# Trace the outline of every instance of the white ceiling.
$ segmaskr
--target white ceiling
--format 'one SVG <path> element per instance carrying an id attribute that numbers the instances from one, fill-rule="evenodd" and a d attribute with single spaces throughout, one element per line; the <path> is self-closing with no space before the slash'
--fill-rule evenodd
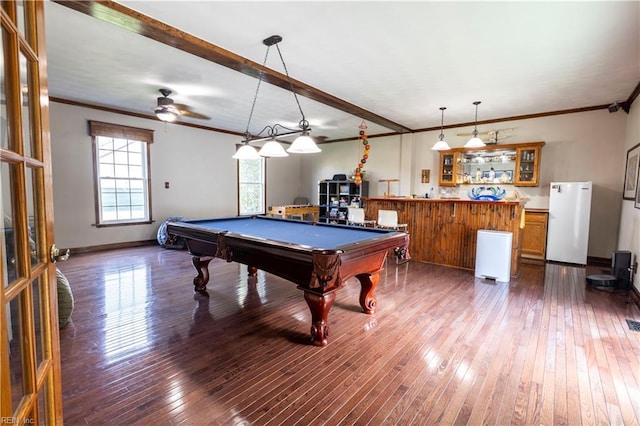
<path id="1" fill-rule="evenodd" d="M 261 41 L 274 33 L 284 37 L 279 46 L 291 77 L 382 117 L 414 130 L 440 126 L 440 106 L 446 106 L 445 125 L 474 122 L 474 100 L 482 101 L 478 110 L 478 121 L 610 104 L 616 100 L 627 100 L 640 82 L 640 1 L 537 2 L 324 1 L 257 1 L 124 1 L 119 3 L 260 64 L 264 61 L 266 47 Z M 257 85 L 259 80 L 52 2 L 46 4 L 49 96 L 151 115 L 160 87 L 172 89 L 174 102 L 189 104 L 195 111 L 212 117 L 208 120 L 181 119 L 183 121 L 240 133 L 244 132 Z M 301 118 L 292 93 L 263 82 L 257 101 L 250 130 L 255 134 L 266 125 L 278 123 L 295 127 Z M 335 139 L 356 137 L 362 119 L 300 96 L 300 104 L 313 129 L 313 135 Z M 276 48 L 271 48 L 266 66 L 284 74 Z M 388 133 L 389 129 L 368 121 L 368 135 Z"/>

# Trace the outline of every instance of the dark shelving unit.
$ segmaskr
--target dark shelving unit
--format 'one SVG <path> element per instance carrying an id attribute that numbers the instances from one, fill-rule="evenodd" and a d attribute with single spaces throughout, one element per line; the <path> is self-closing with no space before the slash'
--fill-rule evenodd
<path id="1" fill-rule="evenodd" d="M 368 197 L 368 181 L 362 181 L 357 185 L 355 181 L 349 180 L 325 180 L 319 182 L 318 198 L 319 212 L 319 221 L 329 223 L 346 224 L 348 213 L 348 207 L 362 207 L 362 197 Z"/>

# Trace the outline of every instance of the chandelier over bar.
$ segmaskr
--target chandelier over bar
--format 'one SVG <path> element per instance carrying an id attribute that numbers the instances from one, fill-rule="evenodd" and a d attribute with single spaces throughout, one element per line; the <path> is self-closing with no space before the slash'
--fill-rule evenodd
<path id="1" fill-rule="evenodd" d="M 475 122 L 474 131 L 472 132 L 473 136 L 464 146 L 466 148 L 478 148 L 486 146 L 484 142 L 479 138 L 478 139 L 477 123 L 477 119 L 478 105 L 482 102 L 480 101 L 476 101 L 472 103 L 476 106 L 475 117 Z"/>
<path id="2" fill-rule="evenodd" d="M 447 150 L 451 149 L 448 143 L 444 140 L 443 127 L 443 123 L 444 111 L 447 107 L 442 107 L 438 108 L 440 109 L 442 113 L 441 120 L 441 132 L 439 136 L 439 141 L 435 143 L 433 147 L 430 149 L 438 151 Z"/>
<path id="3" fill-rule="evenodd" d="M 267 49 L 263 63 L 263 67 L 266 66 L 270 48 L 275 45 L 286 75 L 289 80 L 292 92 L 301 115 L 301 119 L 298 124 L 298 129 L 290 128 L 278 123 L 271 125 L 266 125 L 261 131 L 256 134 L 250 133 L 249 129 L 263 77 L 263 73 L 261 71 L 259 78 L 242 143 L 243 145 L 233 157 L 236 158 L 240 151 L 246 147 L 245 152 L 249 152 L 252 147 L 255 150 L 250 144 L 256 142 L 268 141 L 263 147 L 258 154 L 265 157 L 279 157 L 288 156 L 287 152 L 292 153 L 315 153 L 321 151 L 309 135 L 311 131 L 309 123 L 306 119 L 299 102 L 296 92 L 295 92 L 285 63 L 280 50 L 278 44 L 283 38 L 278 35 L 273 35 L 263 40 L 263 44 L 267 45 Z M 275 138 L 293 135 L 299 135 L 293 142 L 286 152 Z"/>

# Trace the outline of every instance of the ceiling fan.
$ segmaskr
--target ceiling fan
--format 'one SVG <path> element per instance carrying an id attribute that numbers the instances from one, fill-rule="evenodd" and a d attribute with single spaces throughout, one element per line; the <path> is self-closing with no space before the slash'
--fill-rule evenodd
<path id="1" fill-rule="evenodd" d="M 170 90 L 165 88 L 159 89 L 162 96 L 157 98 L 157 105 L 154 109 L 154 112 L 160 120 L 171 122 L 176 120 L 180 116 L 181 116 L 199 119 L 210 120 L 209 116 L 192 111 L 191 107 L 183 104 L 177 104 L 168 96 L 173 92 Z"/>

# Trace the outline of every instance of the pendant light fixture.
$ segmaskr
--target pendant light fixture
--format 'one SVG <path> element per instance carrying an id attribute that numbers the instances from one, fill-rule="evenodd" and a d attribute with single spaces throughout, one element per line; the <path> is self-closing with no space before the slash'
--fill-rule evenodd
<path id="1" fill-rule="evenodd" d="M 292 83 L 285 63 L 279 48 L 278 43 L 282 41 L 282 37 L 278 35 L 273 35 L 263 40 L 263 44 L 267 46 L 267 49 L 263 63 L 263 67 L 265 67 L 271 46 L 275 46 L 277 50 L 283 66 L 286 75 L 289 80 L 290 86 L 301 115 L 301 119 L 298 124 L 299 129 L 293 129 L 277 123 L 272 125 L 265 126 L 261 131 L 256 134 L 251 134 L 249 129 L 263 76 L 262 71 L 260 74 L 247 125 L 242 143 L 243 145 L 232 158 L 237 158 L 241 149 L 248 153 L 250 148 L 255 149 L 250 144 L 254 142 L 258 142 L 267 141 L 258 154 L 259 156 L 268 157 L 281 157 L 288 156 L 287 152 L 294 153 L 313 153 L 321 151 L 309 135 L 311 129 L 304 115 Z M 286 152 L 282 146 L 275 138 L 289 135 L 299 135 Z"/>
<path id="2" fill-rule="evenodd" d="M 479 138 L 478 139 L 477 123 L 477 119 L 478 105 L 482 102 L 480 101 L 476 101 L 472 103 L 474 104 L 476 108 L 475 115 L 475 124 L 473 134 L 472 132 L 473 136 L 464 146 L 466 148 L 477 148 L 484 147 L 486 146 L 484 142 Z"/>
<path id="3" fill-rule="evenodd" d="M 260 157 L 257 150 L 252 146 L 247 143 L 243 142 L 242 146 L 240 147 L 232 157 L 232 158 L 240 160 L 248 160 L 259 159 Z"/>
<path id="4" fill-rule="evenodd" d="M 304 154 L 311 153 L 317 153 L 322 151 L 317 145 L 313 139 L 309 135 L 309 131 L 303 132 L 300 136 L 296 138 L 292 144 L 287 150 L 287 152 Z"/>
<path id="5" fill-rule="evenodd" d="M 284 150 L 281 144 L 277 142 L 275 138 L 263 144 L 263 146 L 258 152 L 259 155 L 265 157 L 286 157 L 290 155 Z"/>
<path id="6" fill-rule="evenodd" d="M 440 107 L 441 113 L 442 114 L 441 119 L 441 132 L 439 136 L 439 141 L 435 143 L 431 149 L 434 150 L 438 151 L 449 150 L 451 149 L 448 143 L 444 140 L 443 127 L 443 123 L 444 111 L 447 107 Z"/>

